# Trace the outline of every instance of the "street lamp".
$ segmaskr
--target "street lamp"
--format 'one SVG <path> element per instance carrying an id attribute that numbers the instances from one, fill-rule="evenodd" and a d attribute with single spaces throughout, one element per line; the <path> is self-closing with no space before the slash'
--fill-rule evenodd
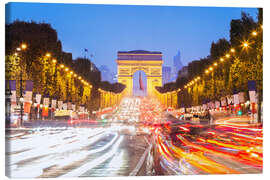
<path id="1" fill-rule="evenodd" d="M 20 128 L 23 124 L 23 99 L 24 101 L 23 96 L 23 88 L 22 81 L 23 83 L 22 74 L 23 76 L 22 61 L 23 55 L 21 54 L 22 55 L 20 61 L 20 67 L 21 65 L 20 70 L 20 120 L 19 122 Z M 21 43 L 21 46 L 15 49 L 18 51 L 26 50 L 27 46 L 24 42 L 22 45 Z M 18 53 L 17 54 L 18 56 Z"/>
<path id="2" fill-rule="evenodd" d="M 27 47 L 27 45 L 23 43 L 21 46 L 21 47 L 24 51 Z"/>
<path id="3" fill-rule="evenodd" d="M 257 32 L 255 31 L 253 31 L 252 34 L 253 36 L 257 36 Z"/>
<path id="4" fill-rule="evenodd" d="M 249 47 L 249 43 L 246 41 L 245 40 L 242 44 L 243 48 L 248 48 Z"/>
<path id="5" fill-rule="evenodd" d="M 50 53 L 46 53 L 46 57 L 49 57 L 47 58 L 51 57 L 51 54 Z"/>

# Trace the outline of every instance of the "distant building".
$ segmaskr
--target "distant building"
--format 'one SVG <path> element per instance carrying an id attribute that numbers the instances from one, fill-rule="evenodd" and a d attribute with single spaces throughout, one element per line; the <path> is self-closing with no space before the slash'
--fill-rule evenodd
<path id="1" fill-rule="evenodd" d="M 181 67 L 183 68 L 179 71 L 178 76 L 179 78 L 184 77 L 188 77 L 188 66 L 183 66 L 185 67 Z"/>
<path id="2" fill-rule="evenodd" d="M 176 79 L 178 75 L 178 71 L 182 69 L 183 65 L 181 61 L 181 54 L 179 50 L 175 56 L 174 55 L 173 62 L 172 77 L 173 80 L 177 80 Z"/>
<path id="3" fill-rule="evenodd" d="M 169 82 L 170 82 L 171 78 L 172 68 L 168 66 L 163 66 L 162 69 L 162 79 L 163 85 Z"/>
<path id="4" fill-rule="evenodd" d="M 99 70 L 93 62 L 91 62 L 91 64 L 90 71 L 95 72 L 99 71 Z"/>
<path id="5" fill-rule="evenodd" d="M 112 72 L 111 71 L 108 67 L 109 66 L 103 65 L 101 65 L 99 69 L 101 73 L 101 81 L 107 81 L 111 83 L 114 83 L 115 81 L 115 74 Z"/>

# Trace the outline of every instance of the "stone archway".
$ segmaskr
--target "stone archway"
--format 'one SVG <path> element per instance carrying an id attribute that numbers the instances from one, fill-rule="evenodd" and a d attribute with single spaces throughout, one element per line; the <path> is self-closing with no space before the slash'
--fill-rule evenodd
<path id="1" fill-rule="evenodd" d="M 117 61 L 118 69 L 117 67 L 118 82 L 126 85 L 126 95 L 130 96 L 132 95 L 133 83 L 133 76 L 135 72 L 140 70 L 145 72 L 145 73 L 147 77 L 147 94 L 148 96 L 152 96 L 154 92 L 155 91 L 153 91 L 156 86 L 162 86 L 162 66 L 163 62 L 162 57 L 162 53 L 160 52 L 153 52 L 141 50 L 137 50 L 133 51 L 118 51 L 117 58 L 116 63 Z"/>

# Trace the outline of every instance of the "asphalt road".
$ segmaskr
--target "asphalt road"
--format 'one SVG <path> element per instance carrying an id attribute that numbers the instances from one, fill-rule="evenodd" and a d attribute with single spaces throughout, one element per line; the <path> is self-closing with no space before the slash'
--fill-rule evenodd
<path id="1" fill-rule="evenodd" d="M 219 120 L 217 124 L 212 126 L 180 121 L 169 114 L 163 112 L 156 102 L 149 99 L 128 98 L 123 100 L 123 102 L 116 112 L 107 115 L 107 122 L 91 124 L 77 125 L 54 121 L 29 124 L 24 128 L 20 129 L 6 129 L 6 175 L 13 178 L 54 177 L 84 177 L 107 176 L 137 176 L 170 175 L 203 174 L 230 174 L 253 173 L 262 173 L 262 127 L 254 126 L 242 123 L 240 125 L 234 122 L 239 122 L 239 119 L 229 119 Z"/>
<path id="2" fill-rule="evenodd" d="M 135 176 L 139 174 L 147 175 L 145 162 L 150 151 L 150 144 L 148 135 L 137 135 L 130 131 L 129 126 L 124 126 L 121 130 L 113 128 L 68 128 L 64 129 L 46 128 L 41 128 L 38 130 L 23 130 L 16 133 L 7 132 L 6 139 L 6 171 L 7 175 L 13 178 L 17 178 L 22 177 L 26 178 L 37 177 L 67 177 L 112 176 Z"/>

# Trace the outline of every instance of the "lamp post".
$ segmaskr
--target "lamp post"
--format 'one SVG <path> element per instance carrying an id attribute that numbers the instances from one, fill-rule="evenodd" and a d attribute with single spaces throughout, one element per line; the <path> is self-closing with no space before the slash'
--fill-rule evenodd
<path id="1" fill-rule="evenodd" d="M 23 69 L 22 65 L 23 66 L 22 62 L 23 54 L 21 53 L 20 62 L 20 112 L 19 127 L 22 127 L 23 125 L 23 103 L 24 99 L 23 98 L 23 76 L 22 78 L 23 74 Z M 21 46 L 15 49 L 19 52 L 22 52 L 22 51 L 26 50 L 27 46 L 27 45 L 23 43 L 22 45 L 21 43 Z M 15 53 L 16 57 L 18 53 Z"/>
<path id="2" fill-rule="evenodd" d="M 23 125 L 23 107 L 24 99 L 22 93 L 22 79 L 20 80 L 21 84 L 21 92 L 19 102 L 20 100 L 20 117 L 19 126 L 22 127 Z"/>

